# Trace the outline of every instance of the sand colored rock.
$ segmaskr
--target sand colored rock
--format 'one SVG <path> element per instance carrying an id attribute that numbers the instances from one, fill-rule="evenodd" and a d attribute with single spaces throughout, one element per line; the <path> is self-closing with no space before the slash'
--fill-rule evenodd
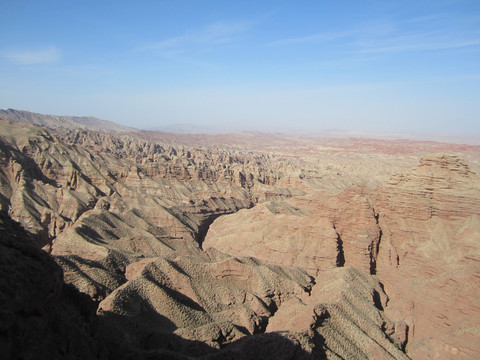
<path id="1" fill-rule="evenodd" d="M 377 225 L 376 214 L 366 195 L 365 187 L 357 187 L 346 191 L 336 196 L 329 195 L 322 191 L 313 191 L 306 195 L 280 201 L 270 201 L 257 206 L 251 210 L 243 210 L 231 215 L 220 218 L 211 225 L 204 244 L 205 249 L 212 247 L 228 253 L 244 256 L 254 256 L 260 259 L 284 266 L 298 266 L 304 268 L 313 276 L 317 276 L 320 271 L 337 266 L 353 266 L 374 273 L 376 255 L 381 231 Z"/>
<path id="2" fill-rule="evenodd" d="M 478 300 L 478 277 L 480 273 L 479 258 L 480 250 L 478 221 L 480 217 L 480 178 L 470 170 L 465 161 L 454 155 L 443 154 L 425 156 L 412 172 L 394 177 L 377 192 L 375 202 L 383 235 L 378 257 L 378 274 L 392 300 L 387 310 L 395 318 L 403 318 L 412 330 L 407 348 L 412 357 L 421 358 L 427 356 L 442 358 L 466 359 L 475 357 L 479 350 L 478 328 L 480 319 L 476 310 L 480 304 Z"/>
<path id="3" fill-rule="evenodd" d="M 99 351 L 95 339 L 83 350 L 87 358 L 100 357 L 103 350 L 115 358 L 199 358 L 208 359 L 415 358 L 475 358 L 478 354 L 478 296 L 480 216 L 479 147 L 463 145 L 359 139 L 298 138 L 276 135 L 248 134 L 209 137 L 169 136 L 159 133 L 117 133 L 92 131 L 93 127 L 68 125 L 68 119 L 48 119 L 55 130 L 0 121 L 0 208 L 27 229 L 37 245 L 50 253 L 63 269 L 63 278 L 46 254 L 40 287 L 30 283 L 11 289 L 22 298 L 53 296 L 55 303 L 62 304 L 65 292 L 74 287 L 98 305 L 98 334 L 105 349 Z M 53 306 L 48 319 L 63 315 L 63 305 Z M 78 315 L 78 303 L 68 305 L 69 311 Z M 86 331 L 79 338 L 93 339 Z M 48 321 L 44 331 L 53 334 Z M 441 149 L 442 153 L 425 155 Z"/>
<path id="4" fill-rule="evenodd" d="M 274 264 L 292 267 L 298 266 L 307 270 L 312 276 L 316 276 L 318 271 L 335 267 L 337 260 L 337 234 L 333 228 L 331 219 L 320 219 L 311 212 L 307 207 L 299 208 L 294 201 L 285 200 L 266 202 L 250 210 L 242 210 L 234 214 L 221 217 L 211 225 L 203 246 L 204 249 L 214 248 L 238 256 L 251 256 Z"/>
<path id="5" fill-rule="evenodd" d="M 204 244 L 205 248 L 214 247 L 231 254 L 253 256 L 286 266 L 301 266 L 316 278 L 333 265 L 352 266 L 378 275 L 391 299 L 386 311 L 394 319 L 406 322 L 411 333 L 407 349 L 413 357 L 438 356 L 444 358 L 469 358 L 478 352 L 477 328 L 480 321 L 476 315 L 478 289 L 477 285 L 479 245 L 479 179 L 462 159 L 453 155 L 438 154 L 423 157 L 416 169 L 394 177 L 374 191 L 360 187 L 349 189 L 335 196 L 311 192 L 306 196 L 289 199 L 281 203 L 271 202 L 221 218 L 213 223 Z M 324 261 L 317 260 L 320 253 L 325 255 Z M 313 227 L 315 231 L 305 232 Z M 310 261 L 316 255 L 316 261 Z"/>
<path id="6" fill-rule="evenodd" d="M 309 295 L 290 299 L 282 305 L 271 319 L 266 331 L 277 331 L 314 332 L 314 336 L 322 338 L 326 358 L 371 359 L 408 359 L 401 349 L 407 341 L 404 323 L 393 324 L 382 311 L 387 304 L 387 297 L 378 281 L 363 270 L 348 267 L 334 269 L 323 272 L 317 283 Z"/>
<path id="7" fill-rule="evenodd" d="M 189 354 L 184 347 L 187 340 L 193 343 L 200 342 L 205 345 L 204 351 L 211 352 L 247 335 L 264 331 L 268 319 L 277 308 L 290 297 L 306 293 L 312 286 L 311 279 L 307 274 L 299 269 L 284 269 L 270 265 L 263 265 L 252 259 L 245 258 L 239 259 L 219 254 L 213 254 L 219 260 L 200 259 L 196 257 L 180 257 L 170 261 L 160 258 L 150 261 L 136 277 L 115 290 L 99 304 L 98 312 L 104 329 L 108 331 L 116 331 L 116 336 L 127 349 L 135 348 L 139 344 L 148 342 L 148 348 L 166 348 L 182 353 Z"/>

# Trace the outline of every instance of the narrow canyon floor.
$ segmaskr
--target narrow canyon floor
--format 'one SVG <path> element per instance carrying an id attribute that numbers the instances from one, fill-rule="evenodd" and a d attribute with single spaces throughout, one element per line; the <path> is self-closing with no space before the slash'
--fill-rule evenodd
<path id="1" fill-rule="evenodd" d="M 42 115 L 11 111 L 0 118 L 0 352 L 8 359 L 78 358 L 119 359 L 259 359 L 472 359 L 480 356 L 480 146 L 423 141 L 350 138 L 295 137 L 277 134 L 179 135 L 145 131 L 97 129 L 50 117 L 46 128 Z"/>

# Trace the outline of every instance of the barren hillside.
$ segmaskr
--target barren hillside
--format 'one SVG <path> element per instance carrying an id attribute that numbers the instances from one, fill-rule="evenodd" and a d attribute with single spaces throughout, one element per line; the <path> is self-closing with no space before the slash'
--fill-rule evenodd
<path id="1" fill-rule="evenodd" d="M 46 268 L 34 282 L 42 291 L 29 293 L 11 285 L 23 279 L 10 271 L 13 265 L 2 266 L 1 300 L 6 312 L 0 344 L 8 358 L 31 357 L 26 350 L 29 340 L 19 336 L 18 329 L 31 318 L 31 296 L 37 296 L 40 304 L 55 302 L 60 309 L 38 305 L 42 316 L 37 325 L 55 343 L 54 333 L 64 328 L 66 317 L 83 317 L 83 330 L 71 335 L 79 346 L 59 344 L 50 357 L 106 358 L 299 359 L 390 359 L 425 358 L 468 359 L 480 356 L 480 242 L 480 146 L 399 140 L 341 139 L 260 134 L 243 134 L 190 136 L 150 132 L 111 132 L 88 126 L 74 126 L 59 117 L 60 123 L 49 128 L 0 120 L 0 211 L 2 215 L 2 240 L 4 264 L 14 264 L 17 244 L 30 242 L 24 264 L 38 256 Z M 45 334 L 31 332 L 32 344 Z M 20 298 L 25 309 L 11 305 Z M 43 254 L 47 251 L 59 267 Z M 87 319 L 88 308 L 97 309 Z"/>

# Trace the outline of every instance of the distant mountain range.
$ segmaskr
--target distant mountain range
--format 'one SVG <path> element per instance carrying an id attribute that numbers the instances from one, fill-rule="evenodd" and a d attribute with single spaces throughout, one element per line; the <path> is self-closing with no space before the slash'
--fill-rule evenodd
<path id="1" fill-rule="evenodd" d="M 135 132 L 141 137 L 151 140 L 163 141 L 168 143 L 205 145 L 214 143 L 231 144 L 240 144 L 251 143 L 256 140 L 262 143 L 278 140 L 282 141 L 295 139 L 332 138 L 339 139 L 354 138 L 392 140 L 433 141 L 446 143 L 480 145 L 480 134 L 465 134 L 425 133 L 421 134 L 392 132 L 388 133 L 362 131 L 329 129 L 308 131 L 304 130 L 278 131 L 261 132 L 236 129 L 227 125 L 221 126 L 206 126 L 191 124 L 171 124 L 161 125 L 148 129 L 139 129 L 118 124 L 112 121 L 104 120 L 93 117 L 68 116 L 48 115 L 21 110 L 9 109 L 4 110 L 0 109 L 0 119 L 14 123 L 27 123 L 54 129 L 60 128 L 73 129 L 81 129 L 114 133 Z"/>
<path id="2" fill-rule="evenodd" d="M 133 128 L 121 125 L 111 121 L 103 120 L 93 117 L 63 116 L 51 115 L 47 115 L 20 110 L 8 109 L 6 110 L 0 109 L 0 120 L 4 120 L 12 122 L 17 122 L 28 123 L 49 128 L 57 128 L 61 127 L 70 128 L 77 128 L 100 131 L 105 131 L 117 133 L 134 131 L 138 130 Z"/>
<path id="3" fill-rule="evenodd" d="M 223 131 L 227 129 L 220 129 L 212 127 L 199 125 L 182 123 L 183 124 L 169 124 L 161 126 L 156 126 L 145 130 L 150 131 L 156 131 L 172 133 L 183 134 L 216 134 L 224 132 L 229 132 L 227 131 Z"/>

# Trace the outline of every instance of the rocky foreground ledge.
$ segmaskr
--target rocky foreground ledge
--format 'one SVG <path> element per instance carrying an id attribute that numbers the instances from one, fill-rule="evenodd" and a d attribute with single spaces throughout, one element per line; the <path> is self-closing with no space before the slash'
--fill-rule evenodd
<path id="1" fill-rule="evenodd" d="M 82 129 L 50 129 L 2 121 L 0 133 L 0 164 L 1 244 L 0 259 L 1 353 L 10 358 L 127 358 L 344 359 L 471 358 L 479 355 L 480 201 L 480 180 L 466 158 L 476 167 L 480 149 L 470 147 L 463 152 L 425 155 L 425 144 L 416 154 L 410 150 L 392 154 L 388 143 L 372 154 L 371 143 L 363 150 L 339 144 L 336 149 L 313 141 L 298 148 L 277 143 L 254 151 L 233 146 L 198 146 L 162 143 L 130 133 L 121 135 Z"/>

